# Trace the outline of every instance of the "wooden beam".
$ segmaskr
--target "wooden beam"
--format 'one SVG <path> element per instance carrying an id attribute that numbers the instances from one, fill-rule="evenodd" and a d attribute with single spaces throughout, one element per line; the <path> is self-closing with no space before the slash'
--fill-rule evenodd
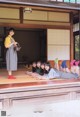
<path id="1" fill-rule="evenodd" d="M 70 29 L 70 26 L 65 26 L 53 25 L 49 25 L 35 24 L 24 24 L 20 23 L 22 24 L 14 23 L 0 23 L 0 26 L 4 27 L 8 27 L 21 28 L 32 28 L 45 29 L 49 28 L 52 29 L 62 29 L 67 30 L 65 29 Z"/>
<path id="2" fill-rule="evenodd" d="M 0 7 L 4 8 L 2 7 L 7 8 L 20 8 L 24 7 L 22 8 L 29 7 L 33 9 L 34 10 L 38 10 L 47 11 L 51 11 L 54 12 L 52 11 L 57 12 L 64 12 L 68 13 L 73 12 L 74 14 L 78 12 L 78 10 L 67 9 L 55 8 L 43 7 L 37 6 L 39 7 L 35 6 L 26 5 L 22 5 L 8 4 L 0 4 Z"/>

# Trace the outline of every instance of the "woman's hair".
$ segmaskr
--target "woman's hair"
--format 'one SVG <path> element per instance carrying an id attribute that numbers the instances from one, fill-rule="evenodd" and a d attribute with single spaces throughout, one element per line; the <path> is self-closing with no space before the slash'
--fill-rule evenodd
<path id="1" fill-rule="evenodd" d="M 37 61 L 36 65 L 37 64 L 40 63 L 40 67 L 41 65 L 41 61 Z"/>
<path id="2" fill-rule="evenodd" d="M 42 62 L 41 65 L 45 65 L 46 64 Z"/>
<path id="3" fill-rule="evenodd" d="M 48 62 L 44 64 L 46 65 L 44 66 L 49 66 L 51 69 L 51 66 L 49 62 Z"/>
<path id="4" fill-rule="evenodd" d="M 79 66 L 80 62 L 80 61 L 76 60 L 73 64 L 75 66 Z"/>
<path id="5" fill-rule="evenodd" d="M 37 63 L 41 63 L 41 61 L 37 61 Z"/>
<path id="6" fill-rule="evenodd" d="M 45 68 L 45 74 L 48 74 L 51 68 L 51 66 L 49 62 L 48 62 L 44 64 L 46 65 L 44 66 L 48 66 L 49 68 L 48 72 Z"/>
<path id="7" fill-rule="evenodd" d="M 36 68 L 37 67 L 36 62 L 33 62 L 32 64 L 32 68 Z M 34 65 L 35 63 L 35 67 Z"/>
<path id="8" fill-rule="evenodd" d="M 36 64 L 36 62 L 31 63 L 34 64 Z"/>
<path id="9" fill-rule="evenodd" d="M 42 70 L 42 65 L 44 65 L 44 70 L 45 68 L 45 63 L 41 63 L 40 69 L 41 68 Z"/>
<path id="10" fill-rule="evenodd" d="M 13 28 L 9 28 L 8 32 L 9 31 L 10 32 L 11 31 L 15 31 L 15 29 Z"/>
<path id="11" fill-rule="evenodd" d="M 40 71 L 40 75 L 44 75 L 45 72 L 45 63 L 41 63 Z M 42 68 L 42 64 L 44 67 L 44 68 Z"/>

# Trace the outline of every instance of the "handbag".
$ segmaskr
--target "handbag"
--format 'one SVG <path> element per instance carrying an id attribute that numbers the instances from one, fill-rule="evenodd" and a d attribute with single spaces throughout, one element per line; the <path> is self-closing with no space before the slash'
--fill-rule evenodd
<path id="1" fill-rule="evenodd" d="M 18 42 L 14 48 L 14 51 L 20 51 L 21 47 L 19 43 Z"/>

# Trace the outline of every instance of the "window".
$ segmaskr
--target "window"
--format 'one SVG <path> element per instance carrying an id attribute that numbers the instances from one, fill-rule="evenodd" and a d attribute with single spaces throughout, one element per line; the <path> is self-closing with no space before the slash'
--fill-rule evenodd
<path id="1" fill-rule="evenodd" d="M 63 2 L 63 0 L 56 0 L 59 2 Z"/>
<path id="2" fill-rule="evenodd" d="M 80 0 L 76 0 L 78 1 L 76 2 L 80 4 Z"/>
<path id="3" fill-rule="evenodd" d="M 64 2 L 76 3 L 75 2 L 77 1 L 75 0 L 64 0 Z"/>
<path id="4" fill-rule="evenodd" d="M 73 32 L 79 31 L 79 23 L 77 23 L 73 25 Z"/>
<path id="5" fill-rule="evenodd" d="M 64 2 L 71 3 L 75 3 L 80 4 L 80 0 L 50 0 L 48 1 L 54 2 L 54 1 L 59 2 L 63 2 L 66 3 Z"/>
<path id="6" fill-rule="evenodd" d="M 70 3 L 76 3 L 76 0 L 70 0 Z"/>

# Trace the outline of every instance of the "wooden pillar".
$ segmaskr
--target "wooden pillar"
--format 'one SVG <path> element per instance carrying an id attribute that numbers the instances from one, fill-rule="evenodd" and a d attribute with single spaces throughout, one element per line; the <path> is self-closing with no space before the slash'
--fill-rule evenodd
<path id="1" fill-rule="evenodd" d="M 79 61 L 80 59 L 80 9 L 79 11 Z"/>
<path id="2" fill-rule="evenodd" d="M 22 25 L 23 21 L 23 9 L 24 8 L 20 7 L 20 22 Z"/>
<path id="3" fill-rule="evenodd" d="M 73 30 L 73 13 L 71 11 L 70 16 L 70 60 L 73 60 L 74 58 L 74 43 Z"/>

